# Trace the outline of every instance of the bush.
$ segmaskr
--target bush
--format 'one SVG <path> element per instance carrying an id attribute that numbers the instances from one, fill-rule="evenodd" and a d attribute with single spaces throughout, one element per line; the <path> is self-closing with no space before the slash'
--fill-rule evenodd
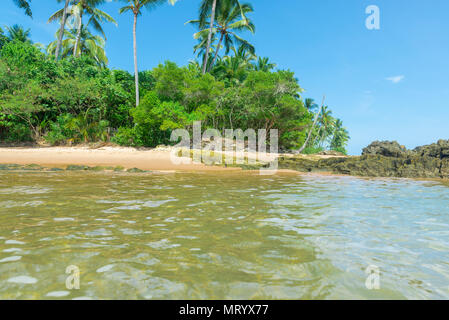
<path id="1" fill-rule="evenodd" d="M 321 147 L 308 147 L 304 149 L 303 154 L 317 154 L 323 151 L 324 149 Z"/>
<path id="2" fill-rule="evenodd" d="M 0 141 L 9 142 L 28 142 L 32 141 L 32 134 L 30 129 L 27 124 L 23 123 L 20 119 L 10 115 L 0 115 Z"/>
<path id="3" fill-rule="evenodd" d="M 44 139 L 51 144 L 63 144 L 67 142 L 72 143 L 103 141 L 107 141 L 109 137 L 108 131 L 109 121 L 103 120 L 96 122 L 89 118 L 88 114 L 81 114 L 75 117 L 70 114 L 63 114 L 57 118 L 56 122 L 50 123 L 50 129 Z"/>
<path id="4" fill-rule="evenodd" d="M 115 137 L 112 137 L 111 141 L 118 144 L 118 145 L 125 146 L 139 147 L 144 145 L 140 135 L 136 129 L 137 128 L 132 128 L 120 127 L 114 136 Z"/>

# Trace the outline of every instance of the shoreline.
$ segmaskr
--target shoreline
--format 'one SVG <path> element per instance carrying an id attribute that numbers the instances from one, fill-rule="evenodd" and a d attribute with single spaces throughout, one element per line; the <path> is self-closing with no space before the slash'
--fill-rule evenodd
<path id="1" fill-rule="evenodd" d="M 204 164 L 197 164 L 193 163 L 176 165 L 171 162 L 169 149 L 150 149 L 140 150 L 135 148 L 110 146 L 95 148 L 80 146 L 72 147 L 0 147 L 0 164 L 12 164 L 29 165 L 34 164 L 47 167 L 60 168 L 71 165 L 97 167 L 97 166 L 112 167 L 122 167 L 126 169 L 136 168 L 147 171 L 220 171 L 239 170 L 239 168 L 228 168 L 217 166 L 208 166 Z"/>
<path id="2" fill-rule="evenodd" d="M 210 165 L 194 163 L 177 165 L 171 162 L 170 155 L 173 149 L 169 147 L 150 149 L 139 149 L 130 147 L 108 146 L 93 147 L 89 146 L 35 147 L 25 146 L 8 147 L 0 147 L 0 165 L 13 165 L 30 166 L 24 170 L 32 170 L 33 166 L 37 166 L 48 171 L 52 169 L 65 169 L 70 166 L 79 167 L 74 169 L 81 172 L 83 166 L 85 171 L 125 171 L 137 173 L 142 172 L 165 172 L 174 173 L 178 172 L 231 173 L 254 173 L 255 171 L 236 166 Z M 273 174 L 278 175 L 296 175 L 308 177 L 349 177 L 367 179 L 408 179 L 418 181 L 431 181 L 448 182 L 448 179 L 426 177 L 393 177 L 367 176 L 352 174 L 344 174 L 327 171 L 302 171 L 284 167 L 279 169 Z M 303 155 L 283 154 L 270 155 L 282 158 L 310 161 L 315 162 L 321 160 L 340 158 L 350 159 L 360 157 L 358 156 Z M 248 157 L 253 157 L 257 154 L 249 154 Z M 121 167 L 121 170 L 113 170 Z"/>

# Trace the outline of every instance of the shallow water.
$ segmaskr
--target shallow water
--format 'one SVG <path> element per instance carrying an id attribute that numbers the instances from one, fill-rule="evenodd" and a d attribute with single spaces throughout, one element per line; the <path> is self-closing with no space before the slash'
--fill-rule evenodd
<path id="1" fill-rule="evenodd" d="M 2 172 L 0 176 L 0 299 L 7 299 L 320 299 L 406 299 L 449 298 L 449 186 L 439 182 L 379 179 L 374 180 L 345 177 L 304 177 L 295 175 L 261 176 L 255 174 L 229 173 L 126 174 L 71 172 Z M 80 289 L 66 289 L 67 266 L 77 266 L 80 271 Z M 365 283 L 368 276 L 365 272 L 370 265 L 380 269 L 379 290 L 368 290 Z"/>

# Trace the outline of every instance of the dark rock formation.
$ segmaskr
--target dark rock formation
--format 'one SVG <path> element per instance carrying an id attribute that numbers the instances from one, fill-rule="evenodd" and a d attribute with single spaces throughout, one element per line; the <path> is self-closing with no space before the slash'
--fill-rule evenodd
<path id="1" fill-rule="evenodd" d="M 437 143 L 429 145 L 418 147 L 413 150 L 418 156 L 420 156 L 425 157 L 423 156 L 438 158 L 440 159 L 449 158 L 449 140 L 439 140 Z"/>
<path id="2" fill-rule="evenodd" d="M 384 142 L 375 141 L 367 147 L 363 149 L 362 155 L 379 155 L 387 157 L 403 157 L 409 154 L 408 150 L 403 146 L 399 145 L 399 143 L 395 141 L 382 141 Z"/>
<path id="3" fill-rule="evenodd" d="M 280 168 L 286 168 L 304 172 L 330 172 L 336 174 L 344 174 L 357 176 L 380 177 L 419 178 L 440 178 L 449 179 L 449 141 L 440 140 L 438 143 L 417 148 L 411 151 L 401 146 L 396 142 L 375 142 L 363 150 L 363 155 L 359 157 L 345 157 L 314 160 L 302 157 L 280 157 L 279 162 Z"/>

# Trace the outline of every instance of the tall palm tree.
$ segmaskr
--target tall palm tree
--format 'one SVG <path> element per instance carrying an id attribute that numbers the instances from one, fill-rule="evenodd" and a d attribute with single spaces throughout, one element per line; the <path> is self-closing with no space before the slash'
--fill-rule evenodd
<path id="1" fill-rule="evenodd" d="M 204 57 L 202 70 L 202 74 L 205 74 L 208 63 L 209 56 L 209 52 L 211 47 L 213 30 L 214 23 L 215 17 L 216 12 L 217 0 L 203 0 L 200 11 L 200 21 L 203 23 L 205 20 L 206 14 L 209 10 L 211 11 L 210 18 L 210 23 L 208 36 L 206 46 L 206 51 L 205 49 L 206 54 Z"/>
<path id="2" fill-rule="evenodd" d="M 203 63 L 205 58 L 208 38 L 208 35 L 204 35 L 206 36 L 201 36 L 198 40 L 198 44 L 194 46 L 194 53 L 196 53 L 196 58 L 202 57 L 203 59 Z M 216 46 L 212 45 L 208 52 L 209 58 L 213 54 L 216 49 Z M 217 39 L 215 34 L 213 34 L 212 39 L 212 43 L 215 43 Z M 208 68 L 211 63 L 211 59 L 209 59 L 208 62 Z M 202 64 L 200 67 L 200 74 L 202 71 Z"/>
<path id="3" fill-rule="evenodd" d="M 216 9 L 213 27 L 212 29 L 205 29 L 201 30 L 194 35 L 195 39 L 205 38 L 208 34 L 208 39 L 205 52 L 209 52 L 211 47 L 209 41 L 214 35 L 219 33 L 220 37 L 212 63 L 206 69 L 208 72 L 214 66 L 223 42 L 226 49 L 226 54 L 228 54 L 230 50 L 235 44 L 254 54 L 255 48 L 247 41 L 238 36 L 236 32 L 249 31 L 253 33 L 255 32 L 255 26 L 250 19 L 248 19 L 246 15 L 254 11 L 253 7 L 249 3 L 241 4 L 237 1 L 233 0 L 222 0 Z M 201 19 L 188 21 L 187 23 L 193 24 L 201 28 L 202 23 Z M 207 64 L 208 57 L 206 55 L 204 62 Z"/>
<path id="4" fill-rule="evenodd" d="M 138 66 L 137 61 L 137 35 L 136 37 L 137 20 L 138 16 L 142 14 L 142 9 L 144 8 L 151 9 L 167 1 L 167 0 L 121 0 L 129 4 L 121 8 L 119 12 L 122 14 L 129 11 L 132 12 L 134 18 L 133 25 L 133 35 L 134 65 L 135 79 L 136 101 L 136 106 L 140 105 L 139 86 Z M 171 5 L 174 5 L 177 0 L 168 0 Z"/>
<path id="5" fill-rule="evenodd" d="M 82 53 L 87 56 L 90 57 L 96 61 L 98 65 L 103 67 L 108 64 L 108 60 L 104 49 L 105 45 L 105 41 L 102 37 L 98 35 L 94 35 L 88 30 L 87 26 L 82 26 L 82 28 L 78 48 L 80 54 Z M 73 49 L 76 44 L 78 37 L 78 29 L 70 29 L 64 31 L 65 38 L 62 42 L 61 47 L 62 48 L 61 57 L 73 56 Z M 57 49 L 57 39 L 48 45 L 47 50 L 48 54 L 54 54 Z"/>
<path id="6" fill-rule="evenodd" d="M 77 39 L 74 48 L 73 47 L 74 56 L 79 56 L 76 54 L 81 52 L 78 48 L 81 36 L 82 29 L 83 25 L 83 19 L 85 15 L 89 15 L 89 19 L 86 25 L 90 25 L 103 36 L 106 40 L 106 36 L 101 25 L 104 22 L 109 22 L 113 23 L 117 25 L 116 21 L 107 13 L 97 8 L 100 5 L 108 1 L 105 0 L 74 0 L 72 5 L 68 12 L 71 17 L 75 19 L 76 23 L 77 33 Z M 56 12 L 49 18 L 49 22 L 55 21 L 63 18 L 64 13 L 64 9 L 61 9 Z"/>
<path id="7" fill-rule="evenodd" d="M 204 29 L 207 23 L 207 18 L 210 17 L 209 29 L 208 34 L 208 39 L 206 45 L 206 52 L 209 52 L 212 44 L 212 35 L 213 33 L 217 7 L 219 7 L 223 1 L 229 1 L 237 5 L 241 5 L 238 0 L 202 0 L 199 17 L 200 25 L 200 29 Z M 203 64 L 202 73 L 205 74 L 207 69 L 209 56 L 207 54 L 204 59 Z"/>
<path id="8" fill-rule="evenodd" d="M 7 37 L 9 41 L 17 41 L 29 43 L 33 43 L 32 42 L 30 38 L 31 33 L 30 29 L 26 29 L 26 30 L 21 26 L 20 26 L 16 24 L 10 27 L 6 26 L 7 33 Z"/>
<path id="9" fill-rule="evenodd" d="M 61 47 L 64 34 L 67 17 L 68 9 L 69 4 L 71 0 L 65 0 L 65 6 L 64 4 L 63 14 L 61 19 L 60 28 L 59 32 L 57 36 L 57 44 L 55 54 L 55 60 L 58 60 L 61 50 Z M 62 0 L 56 0 L 59 2 L 64 1 Z"/>
<path id="10" fill-rule="evenodd" d="M 25 10 L 25 14 L 32 18 L 32 13 L 30 5 L 31 1 L 32 0 L 13 0 L 16 5 L 20 8 L 24 9 Z"/>
<path id="11" fill-rule="evenodd" d="M 307 137 L 304 143 L 300 149 L 295 152 L 296 153 L 301 154 L 305 149 L 308 145 L 316 126 L 320 115 L 321 114 L 324 107 L 324 105 L 326 97 L 324 95 L 323 97 L 322 104 L 318 112 L 316 113 L 315 118 L 310 129 L 309 130 Z M 314 104 L 312 99 L 308 99 L 305 101 L 309 100 L 310 105 L 312 105 Z"/>
<path id="12" fill-rule="evenodd" d="M 324 106 L 321 111 L 321 116 L 319 120 L 320 124 L 320 127 L 318 133 L 316 137 L 314 142 L 315 144 L 318 138 L 318 144 L 322 146 L 328 135 L 331 134 L 331 129 L 333 125 L 334 119 L 332 116 L 332 112 L 329 108 L 328 106 Z M 321 132 L 321 137 L 320 135 Z"/>

